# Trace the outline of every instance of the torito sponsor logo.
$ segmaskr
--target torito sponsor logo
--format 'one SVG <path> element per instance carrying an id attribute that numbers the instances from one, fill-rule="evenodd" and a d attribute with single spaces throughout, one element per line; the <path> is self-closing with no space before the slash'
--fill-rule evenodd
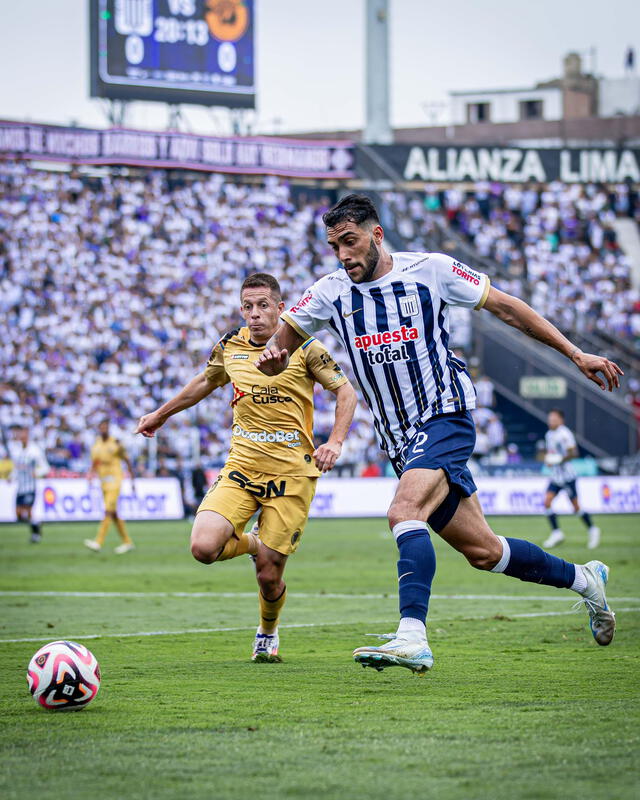
<path id="1" fill-rule="evenodd" d="M 294 314 L 305 307 L 312 299 L 313 295 L 309 292 L 299 300 L 298 303 L 293 306 L 289 309 L 289 313 L 293 313 Z"/>
<path id="2" fill-rule="evenodd" d="M 454 262 L 452 266 L 452 272 L 471 283 L 475 285 L 480 285 L 480 275 L 459 262 Z"/>

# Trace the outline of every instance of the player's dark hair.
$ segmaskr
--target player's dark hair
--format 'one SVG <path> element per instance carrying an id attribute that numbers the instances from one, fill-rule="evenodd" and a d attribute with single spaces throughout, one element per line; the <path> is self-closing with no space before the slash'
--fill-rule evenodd
<path id="1" fill-rule="evenodd" d="M 563 420 L 565 419 L 565 415 L 563 410 L 559 408 L 555 407 L 550 409 L 548 413 L 555 413 L 559 415 Z"/>
<path id="2" fill-rule="evenodd" d="M 246 277 L 241 287 L 240 296 L 246 288 L 260 288 L 262 287 L 270 289 L 273 296 L 278 302 L 282 299 L 282 295 L 279 283 L 273 276 L 265 273 L 255 273 Z"/>
<path id="3" fill-rule="evenodd" d="M 380 222 L 376 208 L 370 198 L 365 195 L 353 194 L 349 194 L 344 197 L 330 209 L 324 213 L 322 218 L 324 223 L 327 228 L 333 227 L 338 224 L 344 222 L 352 222 L 360 226 L 362 226 L 367 223 L 379 224 Z"/>

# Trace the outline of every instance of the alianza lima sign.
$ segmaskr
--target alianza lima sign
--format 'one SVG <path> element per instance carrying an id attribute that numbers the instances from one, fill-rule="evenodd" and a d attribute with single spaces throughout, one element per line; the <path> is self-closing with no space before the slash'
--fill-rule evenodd
<path id="1" fill-rule="evenodd" d="M 567 183 L 589 183 L 593 182 L 614 183 L 627 181 L 640 182 L 640 149 L 628 148 L 551 148 L 431 146 L 382 145 L 373 147 L 379 157 L 386 161 L 404 181 L 463 182 L 488 180 L 513 183 L 561 181 Z"/>

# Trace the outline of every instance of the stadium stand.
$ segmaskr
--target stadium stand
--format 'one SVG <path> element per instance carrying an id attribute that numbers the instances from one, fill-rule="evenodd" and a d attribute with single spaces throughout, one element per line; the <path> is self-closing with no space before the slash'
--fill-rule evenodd
<path id="1" fill-rule="evenodd" d="M 239 287 L 247 273 L 264 270 L 277 276 L 287 299 L 293 301 L 315 276 L 332 269 L 335 261 L 317 234 L 326 200 L 293 199 L 287 184 L 270 177 L 256 184 L 241 184 L 216 176 L 190 179 L 155 171 L 127 177 L 106 171 L 101 175 L 35 171 L 21 163 L 0 163 L 0 225 L 3 243 L 0 276 L 0 307 L 8 333 L 3 338 L 2 362 L 7 365 L 0 392 L 0 422 L 4 427 L 27 423 L 45 443 L 53 466 L 83 470 L 98 421 L 106 414 L 138 457 L 144 443 L 132 435 L 135 420 L 173 395 L 203 364 L 213 344 L 225 331 L 239 326 Z M 201 451 L 212 465 L 224 460 L 230 420 L 229 398 L 224 390 L 213 394 L 194 414 L 172 420 L 158 440 L 158 458 L 189 460 L 193 441 L 186 428 L 195 425 L 199 430 Z M 366 412 L 361 409 L 343 461 L 358 464 L 373 442 Z M 321 397 L 316 422 L 318 436 L 325 434 L 332 413 Z"/>
<path id="2" fill-rule="evenodd" d="M 331 201 L 320 189 L 293 187 L 283 180 L 268 177 L 252 183 L 216 175 L 206 176 L 152 171 L 94 170 L 88 173 L 39 171 L 19 162 L 0 162 L 0 306 L 7 332 L 0 346 L 6 370 L 0 385 L 0 425 L 28 424 L 45 444 L 50 463 L 60 469 L 83 471 L 99 419 L 107 415 L 138 459 L 147 445 L 132 434 L 136 418 L 168 399 L 202 366 L 211 347 L 221 335 L 238 324 L 238 289 L 247 273 L 265 270 L 277 276 L 287 300 L 292 300 L 317 277 L 335 268 L 335 259 L 325 243 L 321 215 Z M 384 195 L 383 221 L 406 248 L 421 249 L 459 235 L 478 256 L 474 264 L 491 272 L 500 287 L 524 297 L 568 332 L 612 331 L 632 347 L 640 332 L 640 296 L 631 287 L 629 265 L 617 246 L 611 215 L 638 213 L 635 198 L 619 186 L 609 193 L 601 187 L 567 187 L 559 184 L 523 189 L 483 183 L 472 191 L 427 189 L 423 197 L 390 192 Z M 193 457 L 193 428 L 199 432 L 199 448 L 209 465 L 221 465 L 226 453 L 231 415 L 225 391 L 214 393 L 204 405 L 171 421 L 158 438 L 157 458 L 173 468 Z M 518 447 L 480 383 L 477 459 L 508 463 L 519 461 Z M 357 474 L 381 461 L 366 411 L 360 406 L 342 458 L 341 473 Z M 315 431 L 320 439 L 328 434 L 332 417 L 330 398 L 318 392 Z M 640 387 L 631 380 L 629 402 L 640 403 Z M 341 358 L 333 339 L 326 342 Z"/>
<path id="3" fill-rule="evenodd" d="M 526 300 L 585 350 L 605 353 L 621 365 L 626 372 L 625 399 L 640 420 L 640 294 L 629 259 L 619 246 L 615 223 L 620 220 L 640 224 L 640 201 L 634 187 L 626 183 L 613 186 L 595 185 L 569 185 L 558 182 L 523 187 L 482 181 L 471 188 L 426 186 L 423 193 L 386 192 L 382 195 L 387 222 L 401 238 L 405 249 L 443 250 L 489 273 L 495 286 Z M 523 451 L 525 455 L 534 455 L 539 424 L 501 397 L 498 408 L 507 432 L 508 452 Z M 473 364 L 471 353 L 465 349 L 465 357 Z"/>
<path id="4" fill-rule="evenodd" d="M 423 200 L 398 193 L 386 194 L 396 229 L 412 248 L 420 248 L 436 232 L 442 237 L 442 221 L 446 222 L 448 233 L 461 235 L 477 252 L 476 263 L 490 262 L 501 288 L 528 300 L 533 307 L 568 333 L 608 333 L 636 348 L 640 348 L 640 292 L 632 287 L 630 262 L 619 247 L 613 223 L 619 214 L 640 220 L 640 202 L 627 183 L 609 189 L 600 185 L 570 185 L 554 182 L 544 186 L 519 187 L 492 183 L 478 183 L 473 190 L 426 188 Z"/>

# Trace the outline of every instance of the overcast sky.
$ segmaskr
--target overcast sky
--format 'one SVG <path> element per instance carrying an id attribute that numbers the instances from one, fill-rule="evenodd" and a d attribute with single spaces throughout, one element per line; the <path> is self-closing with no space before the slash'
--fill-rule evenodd
<path id="1" fill-rule="evenodd" d="M 391 120 L 394 126 L 424 125 L 435 119 L 450 90 L 525 87 L 560 74 L 562 58 L 570 49 L 583 53 L 588 67 L 592 65 L 590 49 L 595 48 L 596 72 L 607 77 L 622 76 L 624 52 L 630 44 L 640 51 L 640 0 L 390 0 Z M 364 0 L 257 0 L 257 32 L 256 51 L 258 92 L 257 129 L 265 133 L 358 128 L 364 123 Z M 89 97 L 87 0 L 0 0 L 0 118 L 55 123 L 106 126 L 103 102 Z M 166 126 L 167 109 L 159 104 L 132 103 L 127 121 L 131 127 L 160 128 Z M 185 106 L 187 126 L 198 132 L 225 133 L 226 115 Z"/>

